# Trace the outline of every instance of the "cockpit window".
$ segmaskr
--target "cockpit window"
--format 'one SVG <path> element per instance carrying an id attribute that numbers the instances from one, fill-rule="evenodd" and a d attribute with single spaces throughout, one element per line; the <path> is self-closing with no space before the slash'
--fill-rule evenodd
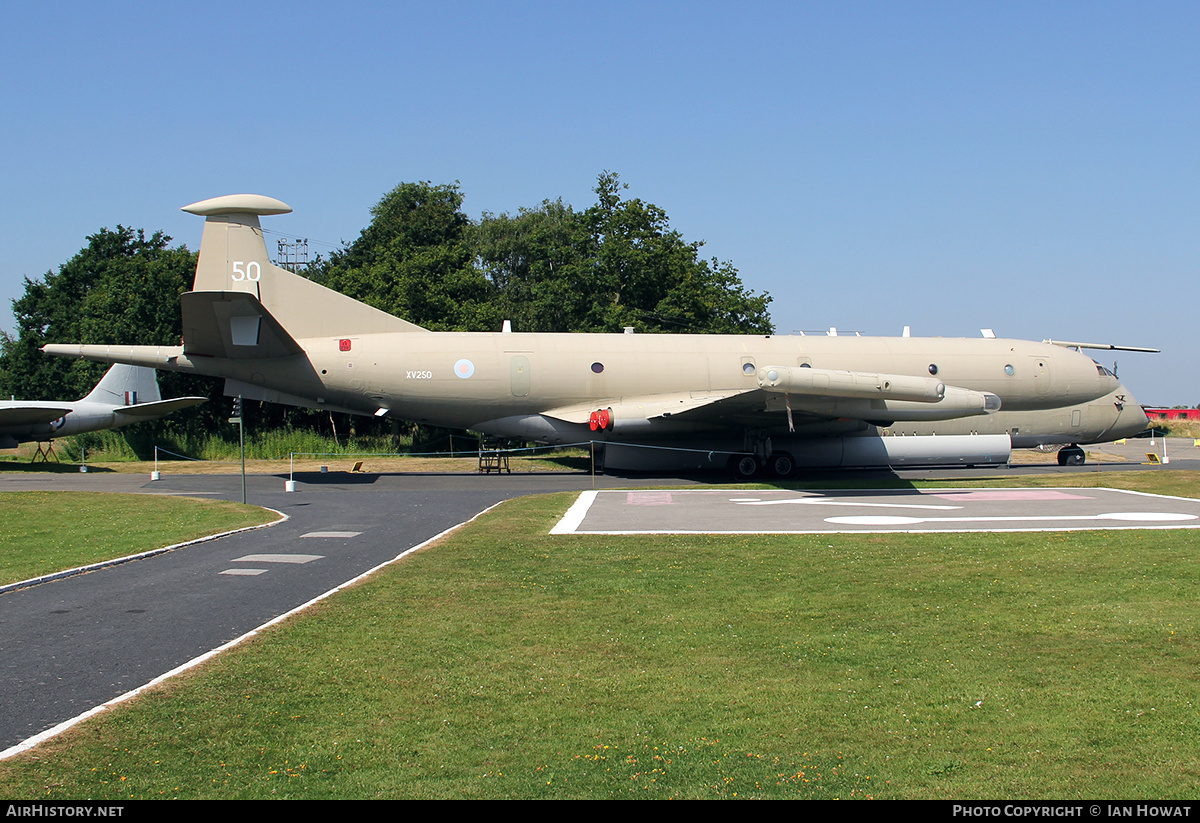
<path id="1" fill-rule="evenodd" d="M 1103 377 L 1111 377 L 1115 378 L 1115 374 L 1099 363 L 1095 361 L 1096 367 L 1099 375 Z"/>

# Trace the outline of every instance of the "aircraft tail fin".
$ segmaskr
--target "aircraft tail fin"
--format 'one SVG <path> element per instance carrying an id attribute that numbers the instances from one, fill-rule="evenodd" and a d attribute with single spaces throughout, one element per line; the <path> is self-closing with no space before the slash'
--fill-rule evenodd
<path id="1" fill-rule="evenodd" d="M 184 207 L 183 211 L 207 217 L 193 287 L 194 292 L 248 292 L 266 308 L 292 338 L 338 337 L 373 333 L 426 331 L 420 327 L 329 289 L 271 263 L 259 220 L 259 216 L 291 213 L 291 208 L 278 200 L 260 195 L 240 194 L 213 198 Z"/>
<path id="2" fill-rule="evenodd" d="M 161 397 L 154 369 L 148 367 L 120 364 L 114 364 L 101 380 L 83 400 L 117 406 L 129 406 L 160 401 Z"/>

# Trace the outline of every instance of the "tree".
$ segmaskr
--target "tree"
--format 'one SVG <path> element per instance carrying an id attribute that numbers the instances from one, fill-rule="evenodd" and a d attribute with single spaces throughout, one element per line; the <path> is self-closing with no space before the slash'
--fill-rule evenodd
<path id="1" fill-rule="evenodd" d="M 522 210 L 517 217 L 485 215 L 474 231 L 477 262 L 496 292 L 495 302 L 521 331 L 619 331 L 627 325 L 646 332 L 771 333 L 772 327 L 767 309 L 771 297 L 746 291 L 733 264 L 700 258 L 701 242 L 688 243 L 671 227 L 663 209 L 638 199 L 623 200 L 618 175 L 606 172 L 597 179 L 598 202 L 581 214 L 558 201 L 545 201 L 538 210 Z"/>
<path id="2" fill-rule="evenodd" d="M 583 217 L 560 200 L 544 201 L 538 209 L 522 209 L 517 216 L 484 214 L 472 233 L 477 264 L 494 291 L 493 302 L 499 317 L 513 321 L 515 329 L 528 332 L 543 331 L 556 332 L 583 330 L 591 295 L 590 283 L 594 257 L 594 244 Z"/>
<path id="3" fill-rule="evenodd" d="M 474 224 L 461 210 L 463 196 L 456 184 L 401 183 L 372 208 L 372 222 L 353 242 L 310 275 L 328 287 L 433 330 L 495 331 L 506 318 L 520 331 L 620 331 L 627 326 L 650 332 L 770 333 L 769 296 L 745 291 L 733 264 L 700 258 L 701 242 L 688 243 L 670 225 L 664 210 L 637 199 L 623 200 L 618 175 L 606 172 L 597 179 L 598 202 L 582 213 L 559 200 L 547 200 L 535 209 L 521 209 L 516 216 L 485 214 Z"/>
<path id="4" fill-rule="evenodd" d="M 625 187 L 614 172 L 601 173 L 595 189 L 599 201 L 586 212 L 586 218 L 598 248 L 597 271 L 598 298 L 594 302 L 595 311 L 604 313 L 601 323 L 614 331 L 625 325 L 648 331 L 769 334 L 773 330 L 767 309 L 771 297 L 745 291 L 733 264 L 700 259 L 701 242 L 686 243 L 679 232 L 671 229 L 664 210 L 639 199 L 622 200 L 619 191 Z"/>
<path id="5" fill-rule="evenodd" d="M 471 221 L 461 212 L 462 195 L 457 186 L 422 183 L 402 183 L 382 198 L 371 212 L 374 219 L 355 242 L 335 254 L 312 276 L 324 285 L 407 320 L 434 330 L 471 330 L 496 313 L 488 305 L 493 292 L 474 265 L 466 237 Z"/>
<path id="6" fill-rule="evenodd" d="M 17 325 L 17 337 L 5 334 L 0 343 L 0 392 L 28 399 L 75 399 L 88 392 L 107 368 L 104 364 L 48 357 L 38 350 L 45 343 L 87 342 L 97 344 L 125 344 L 178 345 L 181 336 L 179 295 L 189 287 L 197 256 L 183 247 L 169 248 L 170 238 L 158 231 L 147 239 L 144 232 L 119 225 L 116 230 L 103 229 L 88 238 L 88 245 L 58 269 L 35 281 L 25 277 L 25 294 L 12 302 Z M 164 397 L 169 389 L 164 380 Z"/>

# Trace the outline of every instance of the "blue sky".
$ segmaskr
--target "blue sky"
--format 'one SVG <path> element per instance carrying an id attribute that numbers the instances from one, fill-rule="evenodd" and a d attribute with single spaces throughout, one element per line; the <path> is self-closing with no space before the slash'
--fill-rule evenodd
<path id="1" fill-rule="evenodd" d="M 6 4 L 0 39 L 0 191 L 0 328 L 13 329 L 9 306 L 24 284 L 67 261 L 102 226 L 161 230 L 197 249 L 202 222 L 178 207 L 215 195 L 249 191 L 281 198 L 296 210 L 264 224 L 282 236 L 308 237 L 315 252 L 358 237 L 379 197 L 402 181 L 459 182 L 467 214 L 514 212 L 559 197 L 581 210 L 591 204 L 597 174 L 614 170 L 635 196 L 662 207 L 685 239 L 705 241 L 705 254 L 734 263 L 748 289 L 772 294 L 771 314 L 779 332 L 835 327 L 883 335 L 977 336 L 981 327 L 1009 337 L 1066 339 L 1160 347 L 1163 354 L 1097 353 L 1144 403 L 1200 404 L 1200 365 L 1195 357 L 1200 241 L 1200 4 L 1078 2 L 828 2 L 455 3 L 110 3 Z"/>

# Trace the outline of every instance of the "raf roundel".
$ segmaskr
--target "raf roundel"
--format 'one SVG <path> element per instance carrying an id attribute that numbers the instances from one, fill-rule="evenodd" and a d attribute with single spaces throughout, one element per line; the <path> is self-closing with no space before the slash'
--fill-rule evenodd
<path id="1" fill-rule="evenodd" d="M 473 362 L 468 359 L 459 359 L 454 365 L 454 372 L 457 377 L 464 379 L 472 377 L 474 373 L 475 369 Z"/>

